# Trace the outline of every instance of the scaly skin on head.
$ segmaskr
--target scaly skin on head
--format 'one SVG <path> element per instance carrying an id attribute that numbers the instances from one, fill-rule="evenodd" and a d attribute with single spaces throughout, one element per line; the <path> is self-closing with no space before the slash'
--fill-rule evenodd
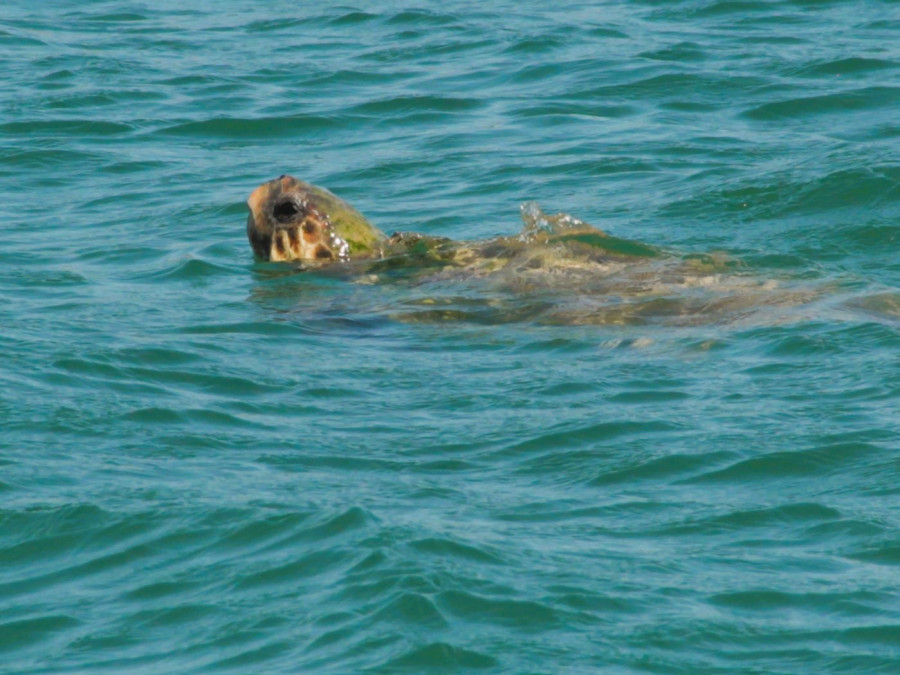
<path id="1" fill-rule="evenodd" d="M 308 261 L 344 261 L 353 258 L 362 258 L 374 256 L 386 237 L 351 206 L 328 191 L 288 176 L 284 175 L 258 187 L 246 200 L 250 211 L 247 223 L 248 237 L 255 254 L 260 258 L 273 261 L 303 260 Z"/>

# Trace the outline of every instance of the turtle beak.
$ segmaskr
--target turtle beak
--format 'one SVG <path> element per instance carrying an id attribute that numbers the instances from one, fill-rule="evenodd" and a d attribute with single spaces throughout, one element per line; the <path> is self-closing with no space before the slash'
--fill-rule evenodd
<path id="1" fill-rule="evenodd" d="M 269 260 L 272 246 L 274 228 L 267 215 L 265 206 L 268 201 L 271 188 L 272 181 L 261 185 L 252 192 L 247 200 L 247 204 L 250 211 L 247 222 L 247 232 L 250 243 L 255 255 L 263 260 Z"/>

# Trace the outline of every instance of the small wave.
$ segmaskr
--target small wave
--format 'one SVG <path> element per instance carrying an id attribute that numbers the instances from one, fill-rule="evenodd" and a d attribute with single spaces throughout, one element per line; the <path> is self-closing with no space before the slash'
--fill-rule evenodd
<path id="1" fill-rule="evenodd" d="M 231 268 L 201 259 L 192 258 L 180 261 L 175 265 L 163 270 L 154 271 L 140 276 L 139 278 L 172 281 L 170 280 L 196 282 L 223 275 L 229 276 L 234 272 Z"/>
<path id="2" fill-rule="evenodd" d="M 600 445 L 606 442 L 629 437 L 639 437 L 672 431 L 681 428 L 677 425 L 657 420 L 627 421 L 628 420 L 598 423 L 576 428 L 564 427 L 509 446 L 500 451 L 500 456 L 521 457 L 523 453 L 540 452 L 550 450 L 557 452 L 561 450 Z"/>
<path id="3" fill-rule="evenodd" d="M 761 16 L 767 19 L 772 18 L 772 5 L 764 0 L 715 0 L 714 2 L 706 3 L 691 13 L 697 17 L 710 17 L 727 16 L 735 14 L 745 19 L 756 16 Z M 785 16 L 778 16 L 780 20 L 785 20 Z"/>
<path id="4" fill-rule="evenodd" d="M 304 82 L 304 87 L 332 87 L 365 86 L 370 87 L 380 82 L 386 84 L 400 79 L 397 73 L 381 72 L 370 69 L 342 69 L 325 74 L 316 74 Z"/>
<path id="5" fill-rule="evenodd" d="M 135 89 L 131 90 L 105 91 L 88 94 L 80 93 L 62 96 L 56 96 L 45 102 L 46 109 L 63 110 L 87 109 L 93 111 L 99 108 L 118 104 L 133 105 L 143 101 L 164 101 L 169 98 L 165 93 Z"/>
<path id="6" fill-rule="evenodd" d="M 869 259 L 872 268 L 876 267 L 878 258 L 883 258 L 889 266 L 895 259 L 892 254 L 900 242 L 900 231 L 888 211 L 883 218 L 874 214 L 861 222 L 853 222 L 837 228 L 832 228 L 827 239 L 817 243 L 824 247 L 839 247 L 841 258 L 851 253 L 861 254 Z M 869 197 L 869 202 L 873 209 L 880 207 L 887 207 L 890 202 L 895 201 L 900 202 L 900 188 L 879 190 L 877 185 L 861 185 L 861 192 Z"/>
<path id="7" fill-rule="evenodd" d="M 486 551 L 481 548 L 456 541 L 442 538 L 427 538 L 408 542 L 410 547 L 421 553 L 435 556 L 460 559 L 478 563 L 495 564 L 504 564 L 503 560 L 499 555 Z"/>
<path id="8" fill-rule="evenodd" d="M 46 47 L 47 43 L 32 35 L 14 33 L 9 31 L 0 29 L 0 44 L 12 47 L 33 46 L 42 47 Z"/>
<path id="9" fill-rule="evenodd" d="M 662 61 L 669 61 L 678 63 L 683 62 L 700 62 L 706 60 L 707 56 L 699 44 L 692 42 L 681 42 L 666 48 L 652 51 L 644 52 L 638 55 L 639 57 Z"/>
<path id="10" fill-rule="evenodd" d="M 180 87 L 195 85 L 202 85 L 215 86 L 225 84 L 233 84 L 224 78 L 205 73 L 203 74 L 188 74 L 165 78 L 157 81 L 157 84 L 169 86 Z"/>
<path id="11" fill-rule="evenodd" d="M 853 559 L 894 568 L 900 567 L 900 543 L 887 542 L 880 545 L 873 545 L 868 547 L 845 553 L 846 557 Z"/>
<path id="12" fill-rule="evenodd" d="M 635 116 L 641 112 L 637 106 L 626 104 L 582 103 L 571 102 L 561 103 L 550 103 L 531 104 L 512 111 L 513 115 L 526 119 L 535 118 L 545 118 L 561 117 L 563 122 L 574 116 L 615 119 Z M 601 162 L 595 159 L 581 161 L 596 168 L 616 163 L 607 159 Z M 641 163 L 634 160 L 618 160 L 635 164 Z"/>
<path id="13" fill-rule="evenodd" d="M 287 472 L 303 472 L 314 470 L 328 469 L 354 473 L 359 471 L 380 472 L 395 472 L 404 467 L 403 463 L 397 461 L 368 457 L 361 457 L 352 455 L 344 456 L 330 454 L 322 455 L 306 453 L 295 457 L 273 456 L 269 455 L 260 457 L 258 461 L 279 470 Z M 314 411 L 320 415 L 324 412 L 321 408 Z"/>
<path id="14" fill-rule="evenodd" d="M 108 161 L 102 166 L 97 167 L 98 172 L 113 174 L 148 174 L 156 170 L 165 168 L 169 165 L 164 161 L 144 160 L 126 160 L 122 161 L 117 158 L 116 161 Z"/>
<path id="15" fill-rule="evenodd" d="M 84 119 L 86 120 L 38 120 L 26 122 L 11 122 L 0 124 L 0 134 L 6 134 L 18 137 L 29 136 L 58 138 L 62 136 L 71 137 L 114 136 L 131 133 L 135 129 L 129 124 Z"/>
<path id="16" fill-rule="evenodd" d="M 586 35 L 591 37 L 600 38 L 626 39 L 630 37 L 628 33 L 614 28 L 606 27 L 599 27 L 593 26 L 586 29 Z"/>
<path id="17" fill-rule="evenodd" d="M 515 54 L 540 54 L 547 53 L 567 45 L 569 41 L 568 35 L 550 35 L 532 36 L 518 39 L 504 49 L 505 52 Z M 545 64 L 541 66 L 535 66 L 534 68 L 545 69 L 554 74 L 558 74 L 561 70 L 558 65 Z"/>
<path id="18" fill-rule="evenodd" d="M 156 407 L 149 407 L 136 410 L 123 414 L 119 417 L 120 421 L 159 426 L 185 426 L 198 428 L 225 429 L 243 428 L 258 429 L 263 427 L 259 425 L 232 414 L 214 410 L 196 408 L 187 410 Z"/>
<path id="19" fill-rule="evenodd" d="M 244 30 L 249 33 L 264 33 L 284 31 L 308 25 L 316 25 L 320 23 L 322 19 L 321 17 L 311 17 L 307 16 L 300 18 L 292 18 L 288 16 L 284 16 L 276 19 L 266 19 L 254 21 L 244 26 Z"/>
<path id="20" fill-rule="evenodd" d="M 322 132 L 342 127 L 342 121 L 338 118 L 319 115 L 299 115 L 295 116 L 258 118 L 243 118 L 223 117 L 200 121 L 184 122 L 157 130 L 155 134 L 201 137 L 243 138 L 278 138 L 301 137 L 309 134 Z"/>
<path id="21" fill-rule="evenodd" d="M 425 10 L 406 10 L 393 15 L 387 21 L 388 24 L 399 25 L 447 26 L 446 25 L 458 22 L 457 17 Z"/>
<path id="22" fill-rule="evenodd" d="M 244 574 L 234 582 L 234 588 L 241 590 L 251 590 L 263 587 L 268 587 L 289 585 L 293 586 L 301 582 L 325 574 L 332 574 L 341 569 L 354 559 L 353 552 L 334 550 L 312 551 L 305 555 L 293 556 L 289 562 L 267 568 L 258 572 Z M 252 563 L 248 568 L 253 569 Z"/>
<path id="23" fill-rule="evenodd" d="M 214 322 L 203 324 L 193 324 L 187 323 L 179 328 L 179 332 L 189 335 L 247 334 L 265 336 L 287 336 L 300 334 L 304 333 L 303 328 L 287 322 L 277 321 L 255 321 L 251 322 Z"/>
<path id="24" fill-rule="evenodd" d="M 697 454 L 680 454 L 654 458 L 640 462 L 627 468 L 602 471 L 590 480 L 590 485 L 638 484 L 642 481 L 666 481 L 683 480 L 697 475 L 722 464 L 723 460 L 731 456 L 730 453 L 718 452 Z"/>
<path id="25" fill-rule="evenodd" d="M 368 115 L 374 114 L 397 113 L 435 112 L 445 113 L 466 112 L 482 106 L 483 102 L 478 99 L 459 97 L 424 95 L 403 95 L 365 103 L 356 106 L 349 111 L 353 113 Z"/>
<path id="26" fill-rule="evenodd" d="M 460 620 L 521 630 L 551 630 L 565 624 L 559 611 L 546 603 L 526 600 L 513 600 L 503 597 L 494 597 L 461 590 L 451 590 L 436 595 L 436 602 L 439 609 L 454 616 Z"/>
<path id="27" fill-rule="evenodd" d="M 148 17 L 142 14 L 125 12 L 117 12 L 119 13 L 94 14 L 84 17 L 92 22 L 113 23 L 130 23 L 147 21 Z"/>
<path id="28" fill-rule="evenodd" d="M 667 509 L 667 505 L 657 502 L 636 502 L 618 503 L 612 506 L 598 507 L 584 507 L 565 502 L 561 503 L 554 502 L 548 503 L 527 503 L 510 510 L 495 512 L 494 517 L 502 521 L 530 523 L 563 523 L 567 521 L 617 519 L 624 517 L 639 516 L 663 513 Z"/>
<path id="29" fill-rule="evenodd" d="M 339 26 L 357 25 L 369 22 L 379 18 L 379 15 L 361 11 L 352 11 L 333 18 L 329 20 L 330 25 Z"/>
<path id="30" fill-rule="evenodd" d="M 770 480 L 821 477 L 832 475 L 858 465 L 862 459 L 877 454 L 880 450 L 872 444 L 846 442 L 789 452 L 771 452 L 760 456 L 742 460 L 724 468 L 706 473 L 686 482 L 743 482 L 759 480 Z"/>
<path id="31" fill-rule="evenodd" d="M 26 515 L 32 521 L 46 520 L 52 529 L 17 546 L 9 546 L 0 551 L 0 557 L 6 560 L 7 574 L 15 574 L 15 581 L 3 583 L 0 588 L 4 597 L 23 595 L 38 596 L 70 583 L 81 583 L 85 578 L 99 575 L 116 576 L 141 560 L 154 557 L 158 552 L 148 543 L 162 535 L 156 524 L 148 514 L 131 514 L 119 517 L 97 508 L 77 505 Z M 33 525 L 25 531 L 41 531 Z M 61 525 L 67 526 L 64 531 L 58 530 Z"/>
<path id="32" fill-rule="evenodd" d="M 412 592 L 401 592 L 388 600 L 375 612 L 368 617 L 365 623 L 374 624 L 390 623 L 417 627 L 426 627 L 432 630 L 449 627 L 449 623 L 431 598 L 427 594 Z"/>
<path id="33" fill-rule="evenodd" d="M 810 503 L 788 504 L 769 508 L 736 510 L 707 517 L 691 518 L 679 523 L 666 523 L 660 527 L 642 531 L 641 536 L 712 537 L 740 535 L 747 536 L 756 531 L 764 532 L 779 531 L 796 542 L 825 541 L 835 537 L 835 533 L 828 530 L 835 525 L 843 525 L 847 522 L 840 512 L 821 503 Z M 836 535 L 840 538 L 848 533 L 845 529 Z"/>
<path id="34" fill-rule="evenodd" d="M 84 285 L 90 283 L 89 279 L 83 275 L 72 270 L 45 268 L 43 271 L 32 271 L 22 272 L 18 277 L 19 281 L 25 284 L 30 288 L 40 288 L 53 289 Z"/>
<path id="35" fill-rule="evenodd" d="M 456 672 L 485 669 L 492 669 L 499 666 L 500 662 L 490 655 L 456 646 L 445 642 L 432 642 L 427 645 L 411 649 L 402 654 L 383 663 L 375 669 L 387 672 L 401 671 L 416 672 L 432 672 L 438 671 Z"/>
<path id="36" fill-rule="evenodd" d="M 709 100 L 720 101 L 723 96 L 735 96 L 755 89 L 768 83 L 764 78 L 757 76 L 737 76 L 727 77 L 711 73 L 666 72 L 620 84 L 606 85 L 577 93 L 576 100 L 583 98 L 593 100 L 614 98 L 660 101 L 675 97 L 682 97 L 693 102 Z"/>
<path id="37" fill-rule="evenodd" d="M 896 649 L 900 641 L 900 626 L 895 623 L 883 623 L 880 625 L 860 626 L 829 632 L 831 638 L 838 641 L 844 641 L 854 644 L 870 645 L 876 647 L 884 647 L 888 649 L 888 654 L 896 655 Z"/>
<path id="38" fill-rule="evenodd" d="M 856 206 L 873 207 L 900 199 L 896 171 L 890 167 L 871 166 L 864 168 L 847 168 L 807 177 L 804 181 L 790 175 L 773 176 L 764 182 L 759 181 L 749 182 L 744 178 L 740 184 L 716 186 L 689 199 L 676 201 L 663 208 L 667 214 L 703 216 L 713 207 L 720 212 L 742 213 L 745 218 L 771 219 L 804 214 L 827 212 Z"/>
<path id="39" fill-rule="evenodd" d="M 36 644 L 57 640 L 58 634 L 73 630 L 82 625 L 82 622 L 71 616 L 59 614 L 54 614 L 5 622 L 0 624 L 0 652 L 7 653 L 28 648 Z"/>
<path id="40" fill-rule="evenodd" d="M 157 601 L 165 598 L 183 596 L 197 588 L 200 584 L 195 581 L 182 580 L 175 582 L 151 582 L 128 591 L 122 595 L 127 599 L 138 601 Z"/>
<path id="41" fill-rule="evenodd" d="M 868 599 L 866 593 L 828 593 L 797 593 L 762 589 L 758 590 L 725 592 L 713 595 L 708 600 L 712 605 L 729 609 L 777 614 L 787 611 L 794 612 L 807 612 L 816 615 L 823 612 L 832 615 L 865 616 L 866 612 L 854 611 L 856 605 L 853 601 L 855 597 L 864 602 Z"/>
<path id="42" fill-rule="evenodd" d="M 744 111 L 743 116 L 752 120 L 769 121 L 790 118 L 807 118 L 823 115 L 845 113 L 851 111 L 875 110 L 886 108 L 896 108 L 900 102 L 900 87 L 877 86 L 856 89 L 838 93 L 796 98 L 768 103 Z"/>
<path id="43" fill-rule="evenodd" d="M 896 69 L 900 65 L 895 61 L 875 58 L 853 57 L 848 57 L 807 65 L 791 73 L 797 76 L 840 76 L 874 72 L 889 69 Z"/>

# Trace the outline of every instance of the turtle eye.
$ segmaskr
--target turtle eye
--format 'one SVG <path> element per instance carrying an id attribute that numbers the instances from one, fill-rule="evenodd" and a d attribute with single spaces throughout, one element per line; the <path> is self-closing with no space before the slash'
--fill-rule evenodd
<path id="1" fill-rule="evenodd" d="M 300 209 L 296 203 L 291 199 L 285 199 L 275 204 L 273 211 L 273 217 L 280 223 L 286 223 L 291 222 L 300 211 Z"/>

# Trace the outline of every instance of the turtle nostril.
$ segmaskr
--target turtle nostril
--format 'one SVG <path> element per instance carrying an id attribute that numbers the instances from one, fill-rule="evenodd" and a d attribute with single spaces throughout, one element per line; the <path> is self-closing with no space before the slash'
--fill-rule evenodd
<path id="1" fill-rule="evenodd" d="M 285 200 L 276 204 L 273 210 L 273 215 L 276 220 L 281 223 L 288 223 L 301 211 L 293 200 Z"/>

